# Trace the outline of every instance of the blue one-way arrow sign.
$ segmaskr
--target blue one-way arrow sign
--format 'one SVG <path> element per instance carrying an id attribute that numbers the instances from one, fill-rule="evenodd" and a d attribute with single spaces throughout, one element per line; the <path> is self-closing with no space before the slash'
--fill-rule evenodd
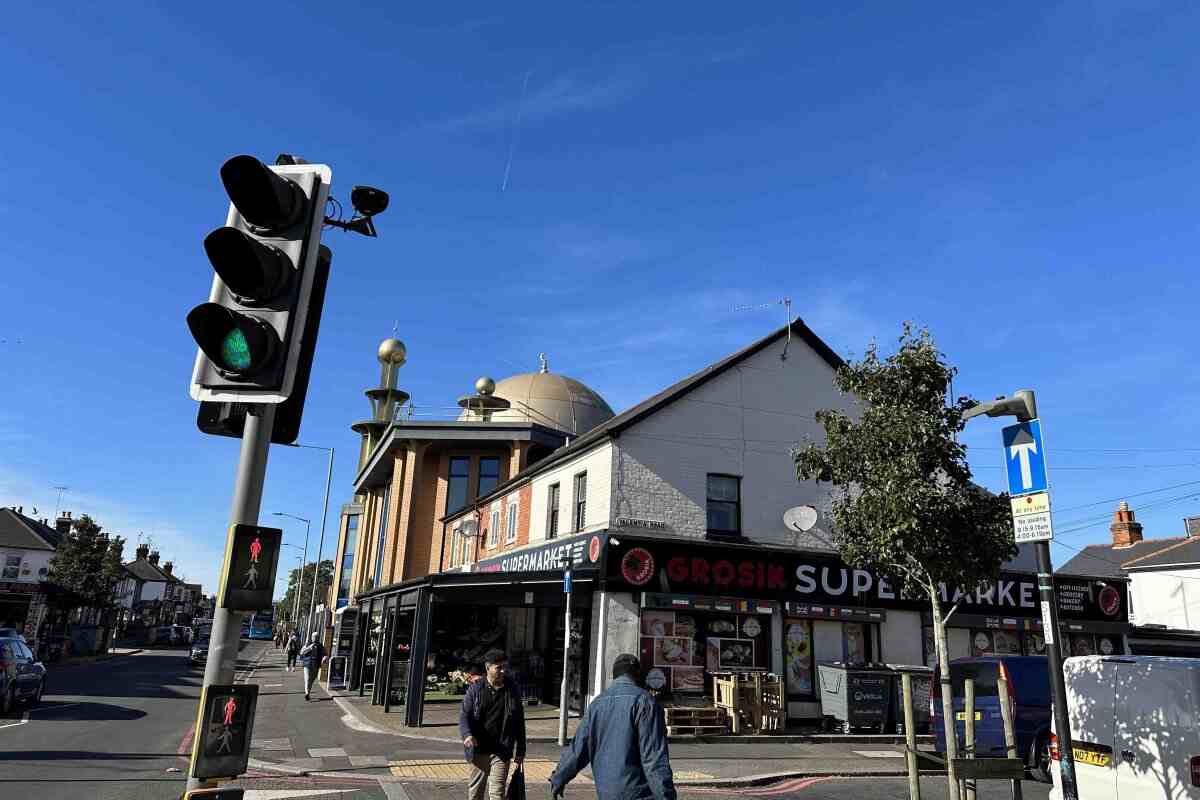
<path id="1" fill-rule="evenodd" d="M 1040 421 L 1036 419 L 1003 428 L 1002 432 L 1010 494 L 1015 495 L 1045 491 L 1047 487 L 1045 457 L 1040 428 Z"/>

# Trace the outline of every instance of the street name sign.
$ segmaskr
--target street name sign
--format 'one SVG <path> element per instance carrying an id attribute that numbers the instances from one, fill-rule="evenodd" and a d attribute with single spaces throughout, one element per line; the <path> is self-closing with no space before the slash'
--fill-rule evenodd
<path id="1" fill-rule="evenodd" d="M 230 529 L 227 539 L 227 548 L 224 561 L 227 570 L 222 574 L 218 596 L 219 607 L 236 611 L 253 612 L 271 609 L 282 538 L 282 529 L 235 523 Z"/>
<path id="2" fill-rule="evenodd" d="M 1035 419 L 1003 428 L 1002 432 L 1010 495 L 1017 495 L 1046 491 L 1047 485 L 1045 456 L 1040 427 L 1040 420 Z"/>

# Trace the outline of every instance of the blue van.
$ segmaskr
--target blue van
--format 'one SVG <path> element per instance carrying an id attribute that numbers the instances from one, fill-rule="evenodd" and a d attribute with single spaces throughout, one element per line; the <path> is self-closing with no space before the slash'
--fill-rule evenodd
<path id="1" fill-rule="evenodd" d="M 1047 658 L 1043 656 L 991 656 L 952 660 L 950 669 L 958 748 L 961 758 L 965 732 L 964 683 L 967 678 L 975 679 L 975 717 L 976 758 L 1002 758 L 1006 756 L 1002 719 L 998 698 L 998 677 L 1003 672 L 1007 677 L 1014 715 L 1014 728 L 1017 752 L 1025 761 L 1035 779 L 1044 782 L 1050 782 L 1050 753 L 1051 697 Z M 939 672 L 935 669 L 930 700 L 933 733 L 937 752 L 944 755 L 946 749 Z"/>

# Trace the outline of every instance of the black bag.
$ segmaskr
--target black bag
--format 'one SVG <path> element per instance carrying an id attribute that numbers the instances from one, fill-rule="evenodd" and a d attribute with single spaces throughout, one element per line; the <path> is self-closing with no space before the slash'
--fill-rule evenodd
<path id="1" fill-rule="evenodd" d="M 517 766 L 511 777 L 506 795 L 506 800 L 526 800 L 526 793 L 525 782 L 522 765 Z"/>

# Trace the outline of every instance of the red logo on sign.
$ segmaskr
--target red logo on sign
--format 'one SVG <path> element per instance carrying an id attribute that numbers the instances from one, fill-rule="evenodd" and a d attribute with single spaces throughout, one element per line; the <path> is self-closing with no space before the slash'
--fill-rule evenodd
<path id="1" fill-rule="evenodd" d="M 595 563 L 598 559 L 600 555 L 601 545 L 601 540 L 599 536 L 593 536 L 590 540 L 588 553 L 589 561 Z"/>
<path id="2" fill-rule="evenodd" d="M 1097 601 L 1100 610 L 1106 615 L 1112 617 L 1117 615 L 1120 609 L 1120 594 L 1113 586 L 1104 586 L 1099 593 Z"/>
<path id="3" fill-rule="evenodd" d="M 632 549 L 626 553 L 621 562 L 621 568 L 622 574 L 626 581 L 636 586 L 646 585 L 653 576 L 655 567 L 654 557 L 644 548 L 637 547 Z"/>

